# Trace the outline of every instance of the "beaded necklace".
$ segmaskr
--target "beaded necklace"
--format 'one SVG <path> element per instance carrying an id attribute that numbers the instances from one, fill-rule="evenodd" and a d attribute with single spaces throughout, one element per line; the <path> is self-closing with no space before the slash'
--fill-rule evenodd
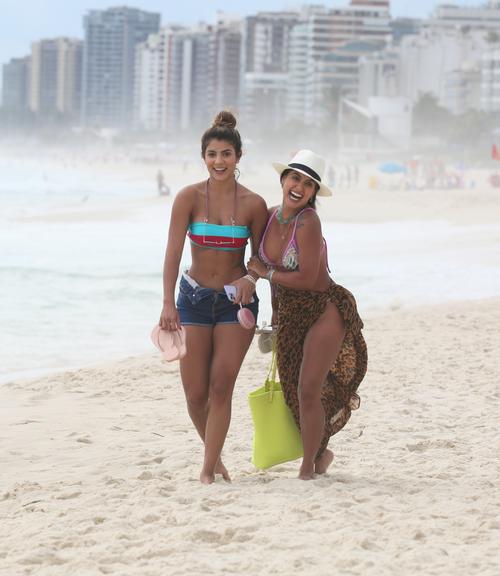
<path id="1" fill-rule="evenodd" d="M 276 218 L 279 223 L 283 225 L 289 224 L 291 222 L 297 217 L 297 214 L 290 216 L 292 217 L 287 218 L 283 218 L 282 212 L 283 208 L 282 204 L 278 209 L 278 210 L 276 214 Z"/>

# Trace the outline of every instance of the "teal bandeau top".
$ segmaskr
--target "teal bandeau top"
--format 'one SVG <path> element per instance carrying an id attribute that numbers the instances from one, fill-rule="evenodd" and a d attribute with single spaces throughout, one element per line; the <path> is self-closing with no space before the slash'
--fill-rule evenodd
<path id="1" fill-rule="evenodd" d="M 194 222 L 189 225 L 187 234 L 192 244 L 202 247 L 228 251 L 245 249 L 248 239 L 252 234 L 247 226 L 235 225 L 225 225 L 213 224 L 206 222 Z"/>

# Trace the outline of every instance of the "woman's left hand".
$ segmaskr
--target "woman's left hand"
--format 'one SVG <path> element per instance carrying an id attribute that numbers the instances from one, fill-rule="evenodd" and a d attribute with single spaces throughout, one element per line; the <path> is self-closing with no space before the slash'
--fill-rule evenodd
<path id="1" fill-rule="evenodd" d="M 267 274 L 268 270 L 267 266 L 261 262 L 261 261 L 256 255 L 250 258 L 247 264 L 247 268 L 257 274 L 261 278 L 265 278 Z"/>
<path id="2" fill-rule="evenodd" d="M 231 283 L 231 285 L 235 286 L 237 291 L 235 299 L 235 303 L 240 304 L 246 305 L 251 303 L 255 289 L 255 285 L 249 280 L 243 277 Z"/>

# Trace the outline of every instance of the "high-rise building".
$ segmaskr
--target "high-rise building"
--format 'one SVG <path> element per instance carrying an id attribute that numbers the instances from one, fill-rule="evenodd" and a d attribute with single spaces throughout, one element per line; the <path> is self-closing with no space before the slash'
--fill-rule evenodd
<path id="1" fill-rule="evenodd" d="M 212 46 L 210 52 L 212 60 L 210 64 L 210 86 L 207 94 L 210 102 L 210 112 L 213 114 L 222 109 L 238 109 L 240 102 L 240 67 L 242 36 L 242 21 L 229 19 L 221 16 L 215 26 L 211 27 L 211 40 Z"/>
<path id="2" fill-rule="evenodd" d="M 402 39 L 399 49 L 400 60 L 399 73 L 399 94 L 408 98 L 415 104 L 423 93 L 430 93 L 437 97 L 440 104 L 444 106 L 450 105 L 451 100 L 447 95 L 451 87 L 450 83 L 453 78 L 452 74 L 463 69 L 465 64 L 469 70 L 480 66 L 481 58 L 487 47 L 488 32 L 484 30 L 451 29 L 445 30 L 437 30 L 424 28 L 418 36 L 408 36 Z"/>
<path id="3" fill-rule="evenodd" d="M 6 111 L 18 115 L 28 111 L 29 105 L 30 61 L 31 63 L 31 57 L 27 56 L 23 58 L 15 58 L 3 65 L 2 84 L 2 108 Z"/>
<path id="4" fill-rule="evenodd" d="M 206 125 L 207 119 L 210 115 L 207 94 L 210 84 L 211 43 L 209 28 L 205 25 L 200 25 L 197 29 L 179 30 L 172 34 L 169 50 L 169 58 L 167 70 L 167 89 L 166 106 L 167 130 L 172 133 L 183 132 L 193 129 L 198 130 Z"/>
<path id="5" fill-rule="evenodd" d="M 64 38 L 57 39 L 58 49 L 58 71 L 56 101 L 56 106 L 59 113 L 68 118 L 78 118 L 80 113 L 81 103 L 81 86 L 82 70 L 83 42 L 79 40 Z"/>
<path id="6" fill-rule="evenodd" d="M 57 117 L 69 119 L 77 117 L 79 111 L 81 91 L 82 40 L 61 37 L 59 38 L 41 40 L 32 44 L 30 82 L 30 93 L 29 108 L 40 118 L 49 119 Z"/>
<path id="7" fill-rule="evenodd" d="M 497 31 L 500 29 L 500 1 L 496 0 L 488 2 L 481 6 L 461 6 L 450 3 L 448 3 L 437 6 L 426 24 L 430 28 L 436 30 L 455 30 L 460 27 L 483 28 L 491 29 Z"/>
<path id="8" fill-rule="evenodd" d="M 169 90 L 169 69 L 171 57 L 171 49 L 172 39 L 177 31 L 183 31 L 182 27 L 168 27 L 162 29 L 156 34 L 151 34 L 145 42 L 138 44 L 136 51 L 136 65 L 134 87 L 134 126 L 139 129 L 151 131 L 164 131 L 168 130 L 167 117 L 167 101 Z"/>
<path id="9" fill-rule="evenodd" d="M 480 99 L 481 109 L 488 112 L 496 112 L 500 111 L 500 48 L 492 49 L 491 48 L 483 54 L 481 62 L 481 74 Z"/>
<path id="10" fill-rule="evenodd" d="M 290 56 L 290 76 L 303 79 L 301 84 L 294 84 L 293 90 L 298 92 L 287 100 L 287 119 L 296 118 L 319 126 L 324 121 L 324 114 L 331 106 L 332 93 L 341 90 L 345 84 L 352 87 L 351 93 L 356 92 L 358 67 L 357 62 L 352 66 L 353 54 L 359 57 L 363 54 L 362 47 L 370 52 L 385 42 L 390 35 L 390 2 L 386 0 L 351 0 L 350 5 L 344 8 L 327 9 L 323 6 L 305 7 L 301 14 L 301 30 L 291 37 Z M 349 43 L 352 49 L 347 55 L 342 47 Z M 344 55 L 347 59 L 344 66 L 341 61 Z M 329 55 L 336 51 L 337 57 Z M 331 67 L 337 68 L 335 73 Z"/>
<path id="11" fill-rule="evenodd" d="M 288 84 L 289 88 L 286 92 L 285 109 L 285 118 L 287 121 L 300 120 L 304 120 L 305 102 L 305 88 L 304 84 L 309 75 L 308 64 L 309 66 L 308 54 L 309 26 L 307 22 L 298 22 L 291 31 L 290 40 L 288 71 Z"/>
<path id="12" fill-rule="evenodd" d="M 399 96 L 399 81 L 401 60 L 400 59 L 398 48 L 390 45 L 386 49 L 362 56 L 359 61 L 359 79 L 358 96 L 357 100 L 360 105 L 368 106 L 370 97 L 395 98 Z"/>
<path id="13" fill-rule="evenodd" d="M 290 39 L 294 26 L 299 20 L 299 12 L 262 12 L 244 19 L 243 28 L 241 64 L 241 111 L 243 116 L 255 124 L 272 128 L 277 128 L 285 122 L 285 108 L 288 84 L 287 85 L 290 45 Z"/>
<path id="14" fill-rule="evenodd" d="M 91 10 L 84 18 L 85 41 L 84 46 L 82 92 L 82 120 L 85 125 L 127 127 L 132 124 L 133 108 L 136 47 L 140 42 L 144 42 L 150 34 L 158 32 L 160 24 L 160 14 L 124 7 L 118 7 L 105 10 Z"/>
<path id="15" fill-rule="evenodd" d="M 29 104 L 30 110 L 40 117 L 48 118 L 57 116 L 57 97 L 58 75 L 58 44 L 57 39 L 47 39 L 32 43 L 31 58 L 30 97 Z"/>
<path id="16" fill-rule="evenodd" d="M 147 41 L 137 47 L 134 116 L 136 127 L 148 130 L 172 132 L 203 129 L 211 120 L 217 111 L 224 108 L 236 110 L 239 105 L 241 29 L 241 21 L 220 17 L 215 25 L 202 25 L 193 29 L 171 26 L 161 30 L 158 34 L 150 35 Z"/>
<path id="17" fill-rule="evenodd" d="M 341 45 L 351 41 L 368 41 L 372 40 L 379 41 L 385 41 L 391 32 L 390 23 L 390 0 L 351 0 L 350 5 L 344 8 L 337 8 L 330 11 L 333 17 L 332 22 L 332 35 L 335 45 Z"/>
<path id="18" fill-rule="evenodd" d="M 362 57 L 376 53 L 385 45 L 379 40 L 352 40 L 336 48 L 319 59 L 316 66 L 310 93 L 314 102 L 323 102 L 322 111 L 327 112 L 326 108 L 333 99 L 343 97 L 353 101 L 358 101 L 359 95 L 360 71 L 360 62 Z M 317 110 L 315 117 L 320 118 Z"/>
<path id="19" fill-rule="evenodd" d="M 447 73 L 444 78 L 443 101 L 444 106 L 453 114 L 459 115 L 473 109 L 477 110 L 481 108 L 481 70 L 480 63 L 476 63 L 463 62 L 461 66 L 457 69 Z"/>
<path id="20" fill-rule="evenodd" d="M 390 21 L 391 36 L 391 40 L 394 45 L 398 45 L 405 36 L 411 35 L 415 35 L 419 34 L 423 24 L 423 20 L 408 18 L 396 18 Z"/>

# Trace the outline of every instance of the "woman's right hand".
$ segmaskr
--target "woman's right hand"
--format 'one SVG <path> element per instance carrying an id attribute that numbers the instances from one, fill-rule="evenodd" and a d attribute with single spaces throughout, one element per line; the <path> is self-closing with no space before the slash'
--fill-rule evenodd
<path id="1" fill-rule="evenodd" d="M 265 278 L 268 272 L 267 266 L 256 256 L 252 256 L 249 260 L 247 264 L 247 269 L 251 270 L 261 278 Z"/>
<path id="2" fill-rule="evenodd" d="M 180 321 L 178 313 L 175 304 L 164 303 L 160 317 L 159 324 L 160 328 L 165 330 L 172 331 L 176 330 L 180 328 Z"/>

